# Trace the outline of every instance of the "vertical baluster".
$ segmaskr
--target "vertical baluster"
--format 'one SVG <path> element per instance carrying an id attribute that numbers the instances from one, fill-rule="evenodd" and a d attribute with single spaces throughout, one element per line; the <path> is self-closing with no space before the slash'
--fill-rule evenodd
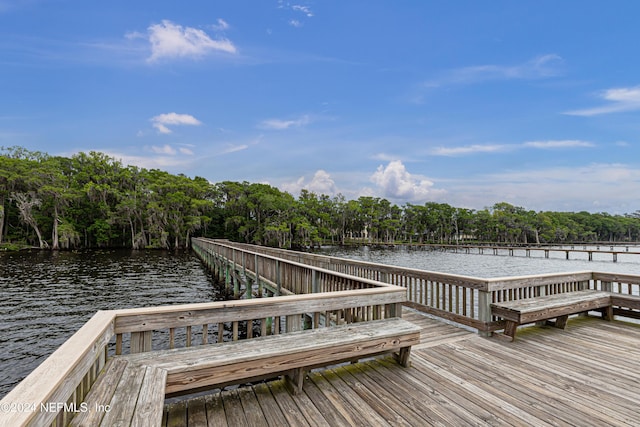
<path id="1" fill-rule="evenodd" d="M 217 341 L 218 343 L 222 343 L 224 340 L 224 323 L 218 323 L 218 328 Z"/>

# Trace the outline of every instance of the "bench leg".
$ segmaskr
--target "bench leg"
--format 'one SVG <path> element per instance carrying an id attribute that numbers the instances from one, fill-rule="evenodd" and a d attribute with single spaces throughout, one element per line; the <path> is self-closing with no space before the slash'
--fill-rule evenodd
<path id="1" fill-rule="evenodd" d="M 613 320 L 614 315 L 613 314 L 613 306 L 608 306 L 601 309 L 603 319 L 609 321 Z"/>
<path id="2" fill-rule="evenodd" d="M 504 334 L 508 337 L 509 337 L 511 341 L 514 341 L 518 324 L 516 322 L 507 320 L 505 325 Z"/>
<path id="3" fill-rule="evenodd" d="M 400 349 L 399 353 L 394 353 L 394 357 L 401 366 L 406 367 L 410 367 L 410 359 L 411 347 L 404 347 Z"/>
<path id="4" fill-rule="evenodd" d="M 302 368 L 292 369 L 288 374 L 285 375 L 285 384 L 291 393 L 295 395 L 302 391 L 304 380 L 306 375 L 306 371 Z"/>
<path id="5" fill-rule="evenodd" d="M 556 328 L 565 329 L 569 315 L 563 315 L 563 316 L 559 316 L 557 317 L 554 325 Z"/>

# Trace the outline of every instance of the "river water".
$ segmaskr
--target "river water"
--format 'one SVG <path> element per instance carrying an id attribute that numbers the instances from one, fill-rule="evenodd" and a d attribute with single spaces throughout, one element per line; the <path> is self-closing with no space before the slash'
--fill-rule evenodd
<path id="1" fill-rule="evenodd" d="M 0 399 L 88 320 L 98 310 L 204 302 L 224 299 L 225 295 L 195 255 L 181 252 L 110 250 L 76 252 L 54 252 L 44 251 L 0 253 Z M 441 272 L 466 275 L 484 278 L 585 270 L 640 274 L 640 255 L 621 254 L 615 264 L 610 254 L 596 254 L 593 261 L 587 261 L 587 254 L 571 253 L 571 260 L 564 259 L 565 254 L 552 252 L 547 260 L 542 252 L 532 252 L 531 257 L 525 257 L 522 251 L 519 256 L 492 255 L 490 250 L 483 255 L 445 252 L 399 247 L 392 249 L 362 247 L 354 249 L 326 248 L 322 252 L 329 255 Z"/>
<path id="2" fill-rule="evenodd" d="M 160 251 L 99 250 L 78 252 L 27 251 L 0 253 L 0 398 L 37 366 L 75 332 L 98 310 L 188 303 L 207 302 L 225 298 L 211 276 L 196 256 L 190 253 L 173 253 Z"/>

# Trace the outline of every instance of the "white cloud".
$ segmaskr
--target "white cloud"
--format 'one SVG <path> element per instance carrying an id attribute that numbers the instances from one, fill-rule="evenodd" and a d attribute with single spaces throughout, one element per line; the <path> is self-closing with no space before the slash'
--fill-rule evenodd
<path id="1" fill-rule="evenodd" d="M 640 110 L 640 86 L 634 86 L 636 87 L 622 88 L 617 88 L 609 89 L 601 93 L 599 97 L 611 103 L 599 107 L 570 111 L 564 113 L 564 114 L 577 116 L 593 116 L 614 113 Z"/>
<path id="2" fill-rule="evenodd" d="M 561 74 L 561 66 L 564 60 L 556 54 L 546 54 L 534 58 L 524 63 L 512 65 L 486 65 L 472 66 L 449 70 L 445 72 L 443 76 L 423 83 L 425 87 L 438 87 L 451 84 L 469 84 L 493 80 L 531 79 L 535 79 L 551 77 Z"/>
<path id="3" fill-rule="evenodd" d="M 544 141 L 530 141 L 519 144 L 477 144 L 465 146 L 453 147 L 438 147 L 430 151 L 430 154 L 436 156 L 446 156 L 451 157 L 469 155 L 480 153 L 498 153 L 507 152 L 524 148 L 547 149 L 578 148 L 583 147 L 593 147 L 596 145 L 588 141 L 576 140 L 548 140 Z"/>
<path id="4" fill-rule="evenodd" d="M 438 147 L 432 150 L 429 154 L 436 156 L 456 156 L 480 153 L 487 153 L 502 152 L 510 150 L 514 147 L 513 146 L 501 144 L 487 144 L 489 145 L 474 144 L 474 145 L 455 147 Z"/>
<path id="5" fill-rule="evenodd" d="M 151 55 L 147 60 L 153 62 L 163 59 L 188 58 L 200 58 L 212 52 L 223 52 L 233 54 L 237 52 L 235 45 L 229 40 L 225 38 L 212 39 L 207 33 L 202 30 L 190 27 L 185 27 L 175 24 L 168 20 L 163 20 L 161 24 L 157 24 L 151 25 L 148 29 L 148 39 L 151 45 Z M 228 27 L 225 21 L 219 19 L 218 28 L 222 25 Z M 128 33 L 127 38 L 134 37 L 137 33 Z"/>
<path id="6" fill-rule="evenodd" d="M 222 154 L 227 154 L 235 152 L 242 151 L 246 149 L 248 149 L 249 146 L 245 144 L 239 145 L 228 144 L 226 148 L 222 151 Z"/>
<path id="7" fill-rule="evenodd" d="M 289 19 L 289 25 L 294 27 L 299 28 L 303 26 L 303 25 L 300 21 L 295 19 L 291 19 L 290 21 Z"/>
<path id="8" fill-rule="evenodd" d="M 385 167 L 380 165 L 377 170 L 371 177 L 371 181 L 381 189 L 384 197 L 412 201 L 425 201 L 432 192 L 433 182 L 426 179 L 409 173 L 401 161 L 397 160 L 391 162 Z"/>
<path id="9" fill-rule="evenodd" d="M 569 148 L 582 147 L 594 147 L 595 145 L 591 142 L 579 140 L 550 140 L 546 141 L 532 141 L 526 142 L 522 145 L 525 147 L 544 149 Z"/>
<path id="10" fill-rule="evenodd" d="M 168 125 L 176 126 L 177 125 L 185 125 L 196 126 L 202 123 L 193 116 L 186 114 L 180 114 L 173 112 L 170 113 L 167 113 L 158 115 L 150 119 L 153 125 L 159 132 L 164 134 L 168 134 L 172 132 L 168 127 Z"/>
<path id="11" fill-rule="evenodd" d="M 292 183 L 286 183 L 282 185 L 282 189 L 292 194 L 299 194 L 302 189 L 305 189 L 318 195 L 330 195 L 328 196 L 336 195 L 338 192 L 334 181 L 330 174 L 323 170 L 317 170 L 309 183 L 307 183 L 305 177 L 301 177 L 296 181 Z"/>
<path id="12" fill-rule="evenodd" d="M 302 127 L 310 123 L 312 121 L 308 115 L 305 115 L 295 120 L 270 119 L 262 121 L 258 126 L 263 129 L 276 130 L 285 130 L 291 128 L 298 127 Z"/>
<path id="13" fill-rule="evenodd" d="M 156 146 L 152 146 L 151 149 L 153 152 L 157 154 L 174 155 L 178 152 L 173 148 L 169 145 L 167 144 L 161 147 Z"/>
<path id="14" fill-rule="evenodd" d="M 291 9 L 295 11 L 300 12 L 304 14 L 308 17 L 312 17 L 314 16 L 313 13 L 308 6 L 298 5 L 295 5 L 291 6 Z"/>
<path id="15" fill-rule="evenodd" d="M 230 28 L 229 24 L 224 20 L 220 18 L 217 20 L 217 24 L 212 25 L 211 28 L 212 28 L 217 31 L 224 31 Z"/>

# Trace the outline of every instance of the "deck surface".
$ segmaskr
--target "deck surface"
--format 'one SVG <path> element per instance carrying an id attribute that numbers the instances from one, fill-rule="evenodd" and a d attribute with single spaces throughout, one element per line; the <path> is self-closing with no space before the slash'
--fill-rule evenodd
<path id="1" fill-rule="evenodd" d="M 565 330 L 546 327 L 520 328 L 517 342 L 506 342 L 497 337 L 485 338 L 429 318 L 405 308 L 403 318 L 422 326 L 421 344 L 412 349 L 412 368 L 402 368 L 389 357 L 312 372 L 305 382 L 303 393 L 293 396 L 287 392 L 281 380 L 219 392 L 191 400 L 168 404 L 165 408 L 164 425 L 169 426 L 403 426 L 523 425 L 596 426 L 637 425 L 640 412 L 640 326 L 617 321 L 608 322 L 595 318 L 571 318 Z"/>

